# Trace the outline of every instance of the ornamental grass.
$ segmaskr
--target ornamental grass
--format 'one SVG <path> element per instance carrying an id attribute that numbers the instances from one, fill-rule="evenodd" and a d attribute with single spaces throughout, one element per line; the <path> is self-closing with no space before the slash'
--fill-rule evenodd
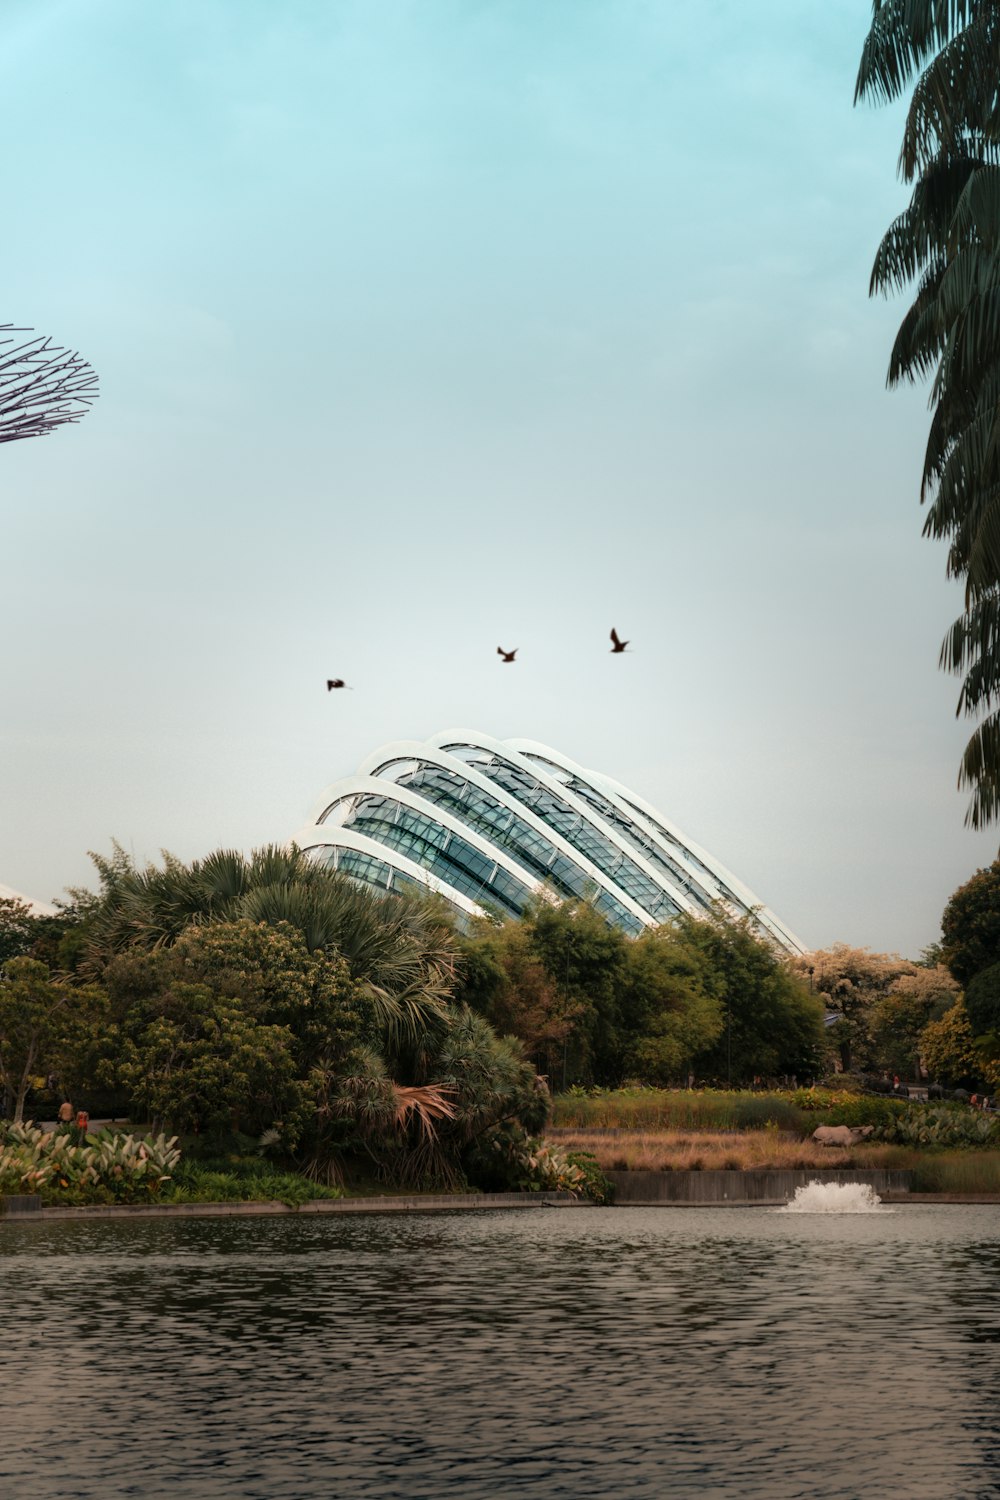
<path id="1" fill-rule="evenodd" d="M 593 1156 L 602 1170 L 730 1170 L 817 1168 L 837 1169 L 842 1167 L 875 1168 L 909 1165 L 911 1154 L 891 1145 L 861 1145 L 853 1147 L 826 1147 L 771 1129 L 734 1134 L 706 1131 L 664 1130 L 625 1130 L 617 1131 L 553 1128 L 547 1134 L 565 1152 L 587 1152 Z"/>
<path id="2" fill-rule="evenodd" d="M 625 1088 L 614 1090 L 573 1091 L 557 1095 L 553 1102 L 553 1126 L 565 1129 L 679 1130 L 717 1131 L 759 1129 L 769 1125 L 788 1130 L 801 1130 L 804 1122 L 802 1113 L 794 1095 L 748 1091 Z"/>

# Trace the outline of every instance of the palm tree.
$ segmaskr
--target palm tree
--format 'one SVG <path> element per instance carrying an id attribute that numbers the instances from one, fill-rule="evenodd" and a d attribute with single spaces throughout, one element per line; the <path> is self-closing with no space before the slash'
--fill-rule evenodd
<path id="1" fill-rule="evenodd" d="M 359 886 L 345 876 L 313 863 L 299 849 L 268 846 L 246 857 L 237 851 L 220 850 L 189 866 L 164 851 L 162 865 L 138 867 L 117 844 L 110 859 L 93 855 L 102 887 L 88 920 L 88 969 L 99 975 L 113 956 L 133 946 L 150 949 L 173 944 L 186 928 L 215 921 L 247 920 L 275 925 L 286 922 L 302 934 L 310 951 L 331 949 L 342 955 L 373 1006 L 383 1045 L 390 1050 L 423 1045 L 427 1036 L 443 1028 L 454 977 L 456 949 L 450 929 L 443 923 L 435 905 L 416 896 L 381 895 Z"/>
<path id="2" fill-rule="evenodd" d="M 455 1186 L 462 1178 L 465 1155 L 506 1124 L 517 1122 L 532 1131 L 542 1130 L 549 1112 L 548 1088 L 522 1056 L 520 1043 L 512 1037 L 498 1037 L 483 1018 L 464 1007 L 451 1009 L 446 1024 L 422 1058 L 423 1073 L 418 1082 L 402 1085 L 392 1076 L 383 1057 L 371 1048 L 357 1048 L 351 1073 L 345 1076 L 319 1062 L 310 1073 L 317 1108 L 305 1169 L 307 1174 L 327 1181 L 339 1181 L 344 1154 L 366 1152 L 381 1178 L 401 1185 L 432 1184 Z"/>
<path id="3" fill-rule="evenodd" d="M 922 476 L 921 500 L 931 499 L 924 534 L 949 541 L 948 572 L 966 581 L 965 611 L 946 636 L 940 657 L 942 667 L 964 676 L 957 712 L 987 715 L 972 734 L 962 760 L 958 784 L 973 789 L 967 820 L 976 828 L 1000 817 L 1000 715 L 994 707 L 1000 697 L 1000 0 L 875 0 L 872 25 L 863 49 L 855 96 L 883 102 L 897 98 L 915 79 L 898 165 L 905 181 L 914 183 L 910 204 L 885 234 L 872 271 L 871 290 L 887 294 L 915 284 L 915 293 L 895 341 L 889 368 L 889 385 L 933 376 L 931 391 L 932 416 Z"/>

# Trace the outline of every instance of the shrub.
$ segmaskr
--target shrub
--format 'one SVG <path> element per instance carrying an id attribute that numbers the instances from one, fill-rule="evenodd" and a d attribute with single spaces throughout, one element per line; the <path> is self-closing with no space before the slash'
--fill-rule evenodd
<path id="1" fill-rule="evenodd" d="M 40 1194 L 44 1201 L 67 1203 L 101 1203 L 145 1201 L 159 1195 L 164 1184 L 168 1182 L 180 1156 L 175 1139 L 161 1135 L 145 1138 L 104 1130 L 86 1135 L 83 1141 L 77 1140 L 75 1131 L 46 1133 L 33 1125 L 0 1124 L 0 1191 Z"/>
<path id="2" fill-rule="evenodd" d="M 996 1141 L 1000 1132 L 996 1123 L 989 1117 L 971 1110 L 955 1107 L 910 1108 L 879 1129 L 878 1134 L 879 1139 L 903 1145 L 923 1147 L 981 1147 Z"/>
<path id="3" fill-rule="evenodd" d="M 816 1124 L 857 1126 L 873 1125 L 880 1129 L 889 1129 L 895 1120 L 905 1115 L 913 1108 L 907 1101 L 883 1096 L 844 1095 L 811 1117 L 807 1124 L 810 1131 Z"/>
<path id="4" fill-rule="evenodd" d="M 469 1177 L 482 1189 L 490 1191 L 568 1191 L 581 1195 L 585 1194 L 588 1175 L 582 1166 L 574 1163 L 557 1147 L 531 1136 L 518 1123 L 510 1123 L 496 1128 L 478 1142 L 475 1152 L 469 1159 Z"/>
<path id="5" fill-rule="evenodd" d="M 581 1185 L 582 1194 L 597 1206 L 608 1206 L 614 1201 L 614 1186 L 604 1173 L 596 1159 L 589 1151 L 571 1151 L 566 1153 L 566 1160 L 583 1173 L 583 1181 Z"/>
<path id="6" fill-rule="evenodd" d="M 166 1200 L 177 1203 L 194 1202 L 277 1201 L 293 1207 L 314 1199 L 335 1199 L 343 1196 L 342 1190 L 317 1183 L 300 1174 L 281 1170 L 259 1158 L 231 1158 L 203 1161 L 186 1161 L 178 1168 Z"/>

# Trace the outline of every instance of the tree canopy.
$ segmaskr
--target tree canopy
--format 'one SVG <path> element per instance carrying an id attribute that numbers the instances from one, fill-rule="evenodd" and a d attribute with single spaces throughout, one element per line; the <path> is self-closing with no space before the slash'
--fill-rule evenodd
<path id="1" fill-rule="evenodd" d="M 963 676 L 957 712 L 984 717 L 972 733 L 962 759 L 958 783 L 972 790 L 967 819 L 976 828 L 1000 816 L 1000 714 L 995 707 L 1000 686 L 1000 168 L 996 78 L 1000 64 L 1000 6 L 996 0 L 874 0 L 872 24 L 863 49 L 855 97 L 881 102 L 897 99 L 913 84 L 899 160 L 903 180 L 914 185 L 909 205 L 885 233 L 872 270 L 871 291 L 885 294 L 913 287 L 913 298 L 897 334 L 889 365 L 889 385 L 932 377 L 932 414 L 923 467 L 921 500 L 930 500 L 924 534 L 949 541 L 948 574 L 965 580 L 965 610 L 944 639 L 941 666 Z"/>
<path id="2" fill-rule="evenodd" d="M 1000 859 L 987 867 L 979 870 L 954 892 L 946 905 L 942 918 L 942 950 L 947 967 L 961 985 L 967 986 L 978 972 L 1000 961 Z"/>
<path id="3" fill-rule="evenodd" d="M 479 924 L 462 943 L 462 999 L 515 1032 L 556 1086 L 571 1083 L 616 1084 L 629 1077 L 652 1083 L 685 1082 L 689 1073 L 741 1082 L 758 1075 L 813 1074 L 822 1067 L 822 1008 L 779 955 L 753 931 L 749 921 L 734 921 L 721 911 L 708 918 L 683 917 L 631 939 L 608 927 L 586 902 L 539 902 L 518 921 Z"/>

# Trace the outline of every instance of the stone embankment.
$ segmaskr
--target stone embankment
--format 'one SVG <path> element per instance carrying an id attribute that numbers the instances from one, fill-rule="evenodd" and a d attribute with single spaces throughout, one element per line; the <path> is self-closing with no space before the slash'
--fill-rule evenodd
<path id="1" fill-rule="evenodd" d="M 592 1206 L 582 1203 L 569 1192 L 547 1191 L 514 1193 L 422 1194 L 310 1200 L 300 1205 L 289 1205 L 278 1201 L 171 1204 L 63 1206 L 41 1208 L 41 1198 L 9 1195 L 0 1199 L 0 1219 L 39 1223 L 60 1219 L 157 1218 L 174 1216 L 205 1217 L 381 1213 L 426 1212 Z"/>

